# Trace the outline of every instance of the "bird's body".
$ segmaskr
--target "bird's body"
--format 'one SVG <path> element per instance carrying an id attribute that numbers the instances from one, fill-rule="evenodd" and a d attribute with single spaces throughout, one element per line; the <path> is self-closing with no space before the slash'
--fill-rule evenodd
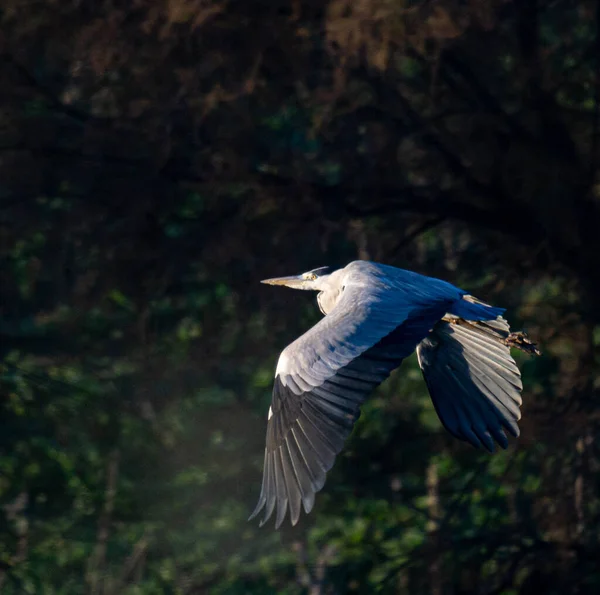
<path id="1" fill-rule="evenodd" d="M 437 412 L 444 425 L 454 436 L 491 451 L 495 441 L 505 448 L 508 443 L 504 430 L 518 437 L 522 386 L 519 371 L 509 353 L 510 335 L 508 324 L 500 317 L 504 310 L 482 303 L 450 283 L 386 265 L 364 261 L 354 261 L 342 269 L 326 274 L 325 269 L 317 269 L 299 276 L 268 280 L 264 283 L 319 291 L 318 304 L 325 317 L 281 352 L 276 371 L 272 403 L 269 411 L 262 488 L 258 504 L 251 518 L 266 507 L 262 525 L 277 507 L 276 526 L 280 526 L 289 507 L 292 524 L 297 522 L 302 504 L 307 513 L 312 509 L 315 494 L 323 487 L 325 479 L 360 413 L 360 406 L 373 390 L 415 349 Z"/>

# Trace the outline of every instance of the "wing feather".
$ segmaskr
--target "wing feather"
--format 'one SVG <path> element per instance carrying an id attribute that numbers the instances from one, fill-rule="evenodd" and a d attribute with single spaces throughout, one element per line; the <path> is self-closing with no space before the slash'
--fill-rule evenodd
<path id="1" fill-rule="evenodd" d="M 284 481 L 286 488 L 291 519 L 293 524 L 297 522 L 299 517 L 302 498 L 302 489 L 299 483 L 293 464 L 288 447 L 288 442 L 287 437 L 284 443 L 279 449 L 282 461 L 282 466 L 284 474 Z"/>
<path id="2" fill-rule="evenodd" d="M 281 448 L 278 448 L 273 451 L 272 455 L 274 459 L 276 491 L 276 500 L 277 504 L 276 511 L 276 522 L 277 526 L 280 526 L 284 519 L 288 503 L 288 498 L 286 484 L 284 476 L 281 454 Z"/>
<path id="3" fill-rule="evenodd" d="M 488 399 L 477 399 L 478 402 L 485 403 L 488 408 L 498 408 L 516 419 L 520 419 L 520 412 L 519 405 L 521 401 L 519 393 L 517 392 L 518 397 L 515 397 L 515 389 L 521 390 L 521 382 L 514 384 L 498 374 L 493 370 L 483 368 L 482 364 L 468 352 L 461 353 L 457 351 L 449 354 L 453 367 L 460 371 L 462 377 L 465 378 L 471 377 L 472 380 Z M 507 398 L 502 400 L 497 398 L 494 392 L 489 389 L 496 385 L 500 391 L 502 391 Z M 473 392 L 467 385 L 467 389 L 464 394 L 469 399 L 473 399 Z"/>
<path id="4" fill-rule="evenodd" d="M 275 486 L 268 480 L 264 480 L 258 504 L 250 519 L 266 508 L 261 525 L 276 511 L 276 527 L 280 526 L 289 508 L 292 525 L 298 521 L 301 502 L 306 512 L 313 508 L 315 493 L 322 489 L 326 478 L 360 414 L 360 406 L 371 392 L 409 355 L 435 322 L 443 316 L 447 304 L 443 302 L 430 307 L 425 313 L 420 312 L 418 322 L 401 323 L 372 347 L 356 357 L 319 384 L 297 395 L 295 390 L 300 384 L 297 379 L 308 382 L 307 376 L 288 374 L 284 385 L 282 375 L 276 375 L 273 393 L 272 415 L 268 422 L 267 435 L 267 451 L 276 454 L 283 449 L 281 470 L 275 465 Z M 282 485 L 285 481 L 285 493 Z"/>
<path id="5" fill-rule="evenodd" d="M 327 460 L 319 450 L 318 446 L 309 437 L 310 432 L 305 430 L 306 421 L 301 415 L 294 427 L 290 430 L 294 435 L 307 466 L 310 469 L 311 475 L 314 478 L 315 486 L 321 486 L 315 489 L 316 492 L 323 487 L 325 480 L 325 476 L 330 467 L 327 462 Z M 328 455 L 325 452 L 325 457 Z"/>
<path id="6" fill-rule="evenodd" d="M 484 323 L 468 322 L 453 317 L 437 323 L 428 337 L 421 342 L 417 348 L 418 360 L 438 415 L 444 426 L 454 435 L 478 447 L 483 446 L 492 452 L 495 442 L 505 449 L 509 445 L 504 429 L 517 438 L 519 434 L 518 423 L 520 412 L 522 384 L 519 371 L 504 340 L 509 330 L 508 323 L 502 318 Z"/>

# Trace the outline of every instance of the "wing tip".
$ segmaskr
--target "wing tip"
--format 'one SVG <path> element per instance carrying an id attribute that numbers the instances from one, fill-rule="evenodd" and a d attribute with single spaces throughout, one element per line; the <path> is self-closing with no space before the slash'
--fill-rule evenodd
<path id="1" fill-rule="evenodd" d="M 264 502 L 259 502 L 259 503 L 254 510 L 247 519 L 247 523 L 253 520 L 258 514 L 262 509 L 264 506 Z"/>
<path id="2" fill-rule="evenodd" d="M 289 516 L 292 528 L 297 525 L 302 515 L 301 510 L 303 509 L 307 515 L 314 509 L 315 499 L 316 492 L 311 491 L 303 496 L 301 500 L 303 506 L 298 509 L 297 514 L 292 515 L 291 510 Z M 287 514 L 288 504 L 287 500 L 281 505 L 278 503 L 276 520 L 275 525 L 275 530 L 279 530 L 283 523 Z M 258 504 L 248 518 L 247 522 L 254 520 L 264 508 L 267 503 L 266 497 L 261 494 Z M 270 509 L 272 510 L 262 518 L 259 523 L 259 528 L 263 527 L 273 515 L 274 509 Z"/>

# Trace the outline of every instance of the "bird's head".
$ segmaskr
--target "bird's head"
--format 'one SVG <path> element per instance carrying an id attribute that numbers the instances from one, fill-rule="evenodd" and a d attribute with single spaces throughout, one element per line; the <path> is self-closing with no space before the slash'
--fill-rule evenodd
<path id="1" fill-rule="evenodd" d="M 327 266 L 314 269 L 303 273 L 299 275 L 262 280 L 261 283 L 273 285 L 278 285 L 303 290 L 314 290 L 319 291 L 323 289 L 323 283 L 325 279 L 329 277 L 330 267 Z"/>

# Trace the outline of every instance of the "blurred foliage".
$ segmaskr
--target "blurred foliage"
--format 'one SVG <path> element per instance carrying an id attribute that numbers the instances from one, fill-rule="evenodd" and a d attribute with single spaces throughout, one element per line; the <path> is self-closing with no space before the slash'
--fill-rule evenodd
<path id="1" fill-rule="evenodd" d="M 0 7 L 0 575 L 1 593 L 62 595 L 426 593 L 597 593 L 600 588 L 599 336 L 600 238 L 600 11 L 592 0 L 361 0 L 230 2 L 226 0 L 36 1 L 3 0 Z M 516 353 L 525 385 L 521 439 L 491 457 L 453 439 L 440 426 L 413 356 L 370 398 L 311 515 L 279 532 L 245 521 L 258 495 L 272 374 L 279 351 L 320 317 L 312 296 L 261 286 L 257 280 L 325 265 L 342 266 L 356 258 L 373 259 L 446 279 L 507 310 L 513 329 L 526 328 L 545 353 L 535 360 Z"/>

